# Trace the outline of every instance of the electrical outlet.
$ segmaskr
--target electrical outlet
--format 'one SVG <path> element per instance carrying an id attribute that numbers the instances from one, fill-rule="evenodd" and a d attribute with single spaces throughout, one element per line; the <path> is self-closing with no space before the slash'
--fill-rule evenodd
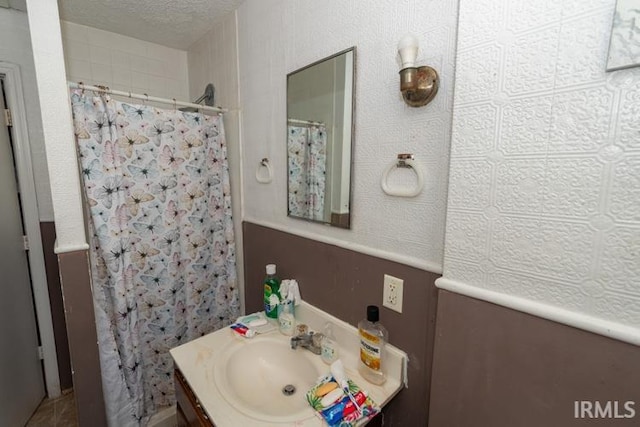
<path id="1" fill-rule="evenodd" d="M 403 296 L 403 280 L 389 275 L 384 274 L 383 301 L 383 306 L 391 309 L 400 313 L 402 313 Z"/>

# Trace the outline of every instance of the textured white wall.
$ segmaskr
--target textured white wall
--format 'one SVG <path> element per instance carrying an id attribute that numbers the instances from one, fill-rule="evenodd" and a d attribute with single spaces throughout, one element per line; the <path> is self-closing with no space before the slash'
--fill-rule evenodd
<path id="1" fill-rule="evenodd" d="M 442 261 L 454 66 L 456 25 L 456 2 L 415 0 L 362 2 L 295 0 L 275 0 L 267 2 L 244 2 L 238 10 L 241 102 L 243 113 L 243 181 L 245 218 L 266 223 L 314 238 L 330 238 L 355 248 L 375 248 L 382 255 L 388 254 L 438 271 Z M 286 75 L 291 71 L 352 46 L 357 48 L 354 178 L 351 231 L 287 218 L 286 169 Z M 422 46 L 419 63 L 433 65 L 440 73 L 442 86 L 435 100 L 426 107 L 414 109 L 405 105 L 399 92 L 397 42 L 407 31 L 418 35 Z M 395 160 L 397 153 L 414 153 L 425 171 L 426 185 L 421 195 L 412 199 L 389 197 L 380 188 L 381 176 L 386 166 Z M 269 157 L 274 170 L 274 181 L 267 185 L 257 183 L 254 171 L 263 157 Z"/>
<path id="2" fill-rule="evenodd" d="M 461 0 L 445 253 L 445 277 L 479 288 L 485 289 L 631 327 L 640 328 L 640 110 L 640 68 L 608 73 L 604 72 L 615 0 L 570 1 L 484 0 Z"/>
<path id="3" fill-rule="evenodd" d="M 172 98 L 183 101 L 189 101 L 189 89 L 186 51 L 175 49 L 129 37 L 123 35 L 65 21 L 61 22 L 65 61 L 68 79 L 72 81 L 81 81 L 87 84 L 105 85 L 113 89 L 138 93 L 146 93 L 152 96 Z"/>
<path id="4" fill-rule="evenodd" d="M 39 100 L 31 44 L 27 14 L 16 10 L 0 8 L 0 60 L 19 65 L 22 79 L 26 107 L 28 131 L 38 204 L 39 216 L 41 221 L 53 221 L 53 212 L 47 167 Z"/>
<path id="5" fill-rule="evenodd" d="M 71 117 L 71 109 L 69 103 L 57 3 L 46 0 L 27 0 L 28 14 L 38 93 L 41 108 L 42 124 L 52 196 L 54 219 L 56 223 L 57 251 L 61 252 L 88 249 L 86 241 L 78 170 Z"/>

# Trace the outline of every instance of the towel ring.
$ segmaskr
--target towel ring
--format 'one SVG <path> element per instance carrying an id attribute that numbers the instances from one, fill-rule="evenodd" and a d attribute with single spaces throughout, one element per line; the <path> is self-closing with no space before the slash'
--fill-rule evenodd
<path id="1" fill-rule="evenodd" d="M 268 158 L 263 158 L 260 162 L 256 170 L 255 177 L 258 182 L 263 184 L 267 184 L 271 182 L 273 178 L 273 172 L 269 162 Z M 262 168 L 266 168 L 267 172 L 267 177 L 265 178 L 261 176 L 260 171 Z"/>
<path id="2" fill-rule="evenodd" d="M 388 166 L 384 171 L 381 183 L 381 187 L 386 194 L 399 197 L 414 197 L 421 193 L 424 183 L 424 178 L 422 170 L 416 162 L 413 154 L 398 154 L 397 160 Z M 417 177 L 417 182 L 414 188 L 393 188 L 389 186 L 388 181 L 390 173 L 397 168 L 411 168 L 415 173 Z"/>

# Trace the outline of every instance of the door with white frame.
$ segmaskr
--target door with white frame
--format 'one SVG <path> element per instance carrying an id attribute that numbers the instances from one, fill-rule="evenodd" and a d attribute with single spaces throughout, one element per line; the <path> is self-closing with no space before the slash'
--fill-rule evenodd
<path id="1" fill-rule="evenodd" d="M 33 212 L 27 216 L 27 209 L 32 209 L 34 194 L 26 193 L 23 185 L 19 185 L 19 177 L 25 173 L 18 170 L 20 164 L 24 167 L 24 146 L 11 139 L 24 133 L 25 123 L 20 131 L 12 133 L 6 113 L 0 116 L 0 204 L 0 426 L 23 426 L 45 396 L 45 381 L 41 357 L 42 348 L 39 344 L 38 325 L 36 319 L 36 303 L 32 278 L 40 279 L 42 266 L 38 265 L 36 271 L 30 263 L 42 253 L 41 241 L 29 250 L 27 228 L 33 229 Z M 7 111 L 7 101 L 13 94 L 12 105 L 22 107 L 16 99 L 19 79 L 15 73 L 16 69 L 9 69 L 12 75 L 3 74 L 0 66 L 0 113 Z M 18 114 L 24 119 L 24 109 Z M 43 303 L 40 289 L 38 299 Z M 38 249 L 40 254 L 29 254 Z"/>

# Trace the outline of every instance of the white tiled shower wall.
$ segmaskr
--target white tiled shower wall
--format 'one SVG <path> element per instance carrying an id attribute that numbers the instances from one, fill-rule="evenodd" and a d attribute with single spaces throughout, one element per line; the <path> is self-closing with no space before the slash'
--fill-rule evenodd
<path id="1" fill-rule="evenodd" d="M 81 81 L 88 84 L 104 85 L 114 89 L 139 93 L 146 93 L 152 96 L 188 101 L 189 93 L 187 55 L 186 51 L 171 48 L 110 32 L 65 21 L 61 21 L 64 52 L 68 78 L 73 81 Z"/>
<path id="2" fill-rule="evenodd" d="M 190 47 L 187 54 L 189 78 L 189 90 L 192 97 L 199 97 L 204 91 L 206 84 L 210 83 L 214 84 L 216 90 L 215 103 L 226 108 L 234 110 L 239 107 L 238 78 L 238 58 L 236 34 L 236 15 L 235 11 L 229 14 Z"/>
<path id="3" fill-rule="evenodd" d="M 115 89 L 142 93 L 181 100 L 189 100 L 187 63 L 186 52 L 69 22 L 61 21 L 67 79 L 73 81 L 81 81 L 88 84 L 100 84 Z M 51 205 L 51 192 L 42 136 L 39 106 L 29 107 L 29 103 L 37 102 L 35 76 L 33 76 L 33 63 L 26 14 L 15 11 L 0 9 L 0 18 L 10 17 L 12 21 L 0 26 L 0 32 L 5 29 L 12 30 L 9 34 L 3 35 L 2 40 L 15 40 L 11 45 L 19 49 L 24 59 L 15 59 L 22 67 L 27 105 L 32 154 L 34 166 L 40 216 L 41 221 L 53 221 L 53 209 Z M 8 53 L 3 51 L 3 56 L 7 57 Z"/>
<path id="4" fill-rule="evenodd" d="M 605 73 L 608 44 L 615 0 L 570 1 L 484 0 L 460 0 L 458 52 L 445 250 L 445 277 L 474 286 L 528 299 L 640 329 L 640 140 L 640 68 Z"/>
<path id="5" fill-rule="evenodd" d="M 237 11 L 238 19 L 241 103 L 243 110 L 243 181 L 245 216 L 248 220 L 257 220 L 312 237 L 327 237 L 360 247 L 373 248 L 403 259 L 424 261 L 439 270 L 442 260 L 454 68 L 457 9 L 456 2 L 411 0 L 365 2 L 343 1 L 282 0 L 269 2 L 245 1 Z M 351 46 L 357 47 L 355 135 L 351 231 L 287 218 L 286 133 L 286 74 Z M 399 90 L 397 43 L 408 31 L 417 35 L 422 45 L 418 63 L 433 65 L 441 75 L 441 88 L 435 100 L 425 108 L 410 108 L 403 102 Z M 387 196 L 380 187 L 381 176 L 386 167 L 394 161 L 398 153 L 413 153 L 424 170 L 426 183 L 423 192 L 414 199 Z M 256 167 L 264 156 L 269 158 L 274 172 L 273 182 L 267 185 L 258 183 L 255 178 Z"/>
<path id="6" fill-rule="evenodd" d="M 242 222 L 242 181 L 240 119 L 238 81 L 237 21 L 235 10 L 225 16 L 221 21 L 189 48 L 187 56 L 188 60 L 189 82 L 191 98 L 196 99 L 203 93 L 206 85 L 211 82 L 215 88 L 215 104 L 230 110 L 223 115 L 225 130 L 231 187 L 232 205 L 236 250 L 236 260 L 238 280 L 242 304 L 244 304 L 244 284 Z"/>

